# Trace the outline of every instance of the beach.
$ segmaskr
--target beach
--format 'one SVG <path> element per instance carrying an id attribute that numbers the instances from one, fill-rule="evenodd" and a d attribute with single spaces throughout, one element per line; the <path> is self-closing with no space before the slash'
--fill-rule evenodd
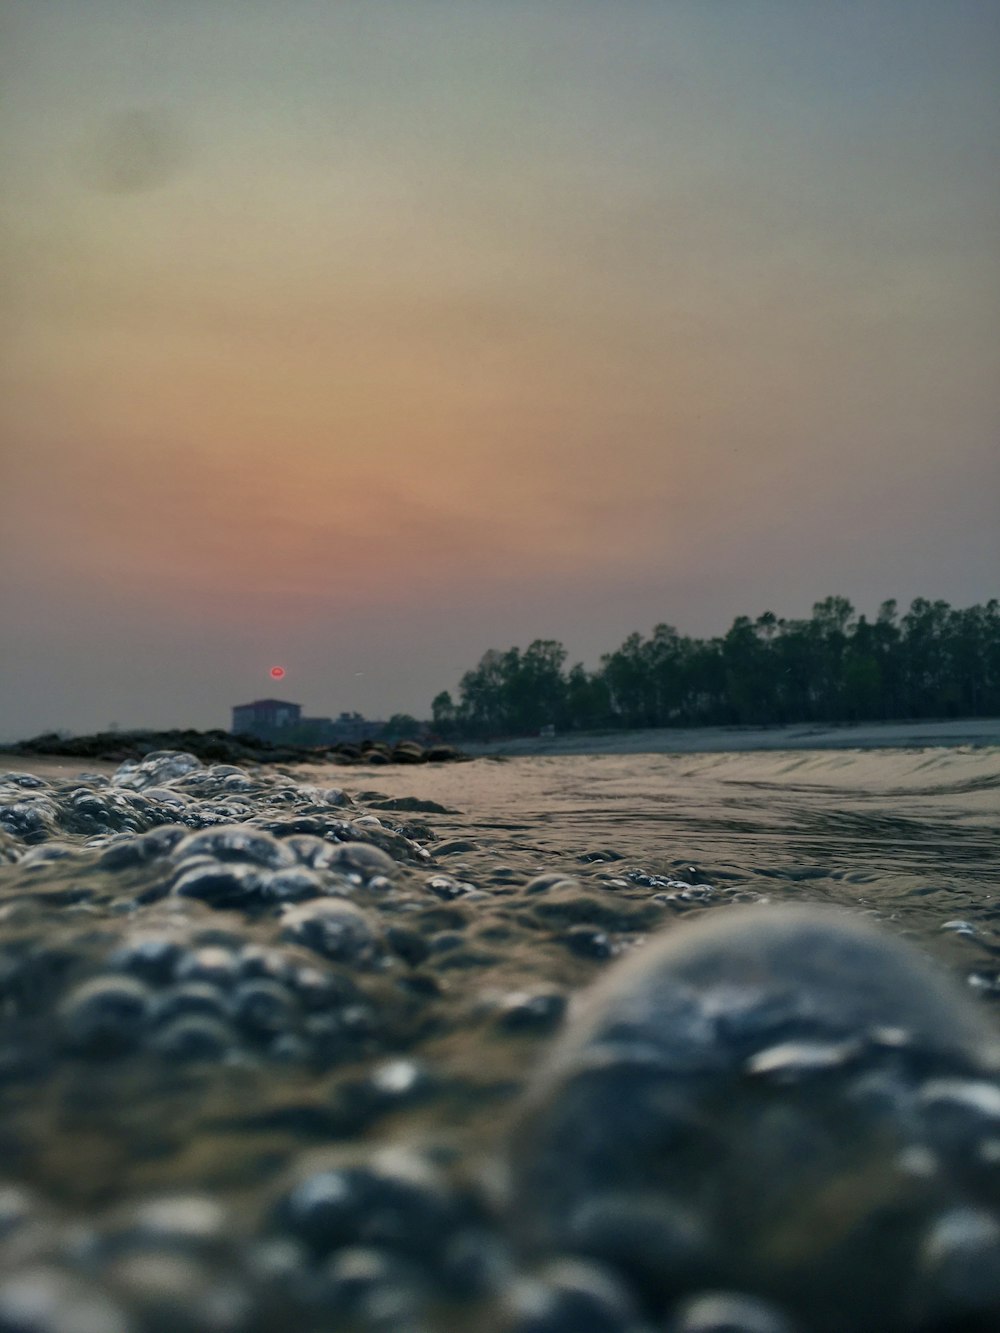
<path id="1" fill-rule="evenodd" d="M 0 1317 L 17 1308 L 24 1269 L 54 1309 L 88 1306 L 103 1333 L 158 1333 L 167 1328 L 265 1333 L 292 1317 L 303 1332 L 526 1333 L 538 1304 L 590 1312 L 614 1333 L 677 1329 L 722 1286 L 738 1328 L 935 1330 L 932 1316 L 1000 1311 L 994 1284 L 1000 1193 L 991 1146 L 1000 1127 L 1000 886 L 995 869 L 1000 750 L 984 727 L 950 745 L 917 727 L 899 747 L 819 748 L 785 732 L 778 748 L 510 755 L 442 765 L 233 767 L 170 752 L 123 764 L 10 755 L 0 785 L 0 970 L 6 1010 L 0 1053 L 0 1132 L 7 1147 L 6 1212 L 18 1221 L 0 1240 Z M 942 1290 L 930 1259 L 943 1245 L 955 1272 Z M 702 957 L 696 980 L 672 981 L 672 971 Z M 834 1209 L 833 1240 L 815 1222 L 815 1208 Z M 775 1250 L 789 1234 L 804 1238 L 787 1263 Z M 618 1158 L 624 1125 L 640 1147 Z M 759 935 L 767 966 L 745 954 Z M 600 1134 L 598 1159 L 576 1148 Z"/>

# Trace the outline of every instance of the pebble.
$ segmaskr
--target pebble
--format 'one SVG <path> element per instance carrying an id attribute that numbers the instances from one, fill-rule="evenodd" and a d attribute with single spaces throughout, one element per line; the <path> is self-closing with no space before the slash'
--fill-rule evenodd
<path id="1" fill-rule="evenodd" d="M 997 1107 L 996 1038 L 979 1011 L 910 947 L 858 919 L 817 908 L 737 909 L 677 927 L 620 964 L 584 998 L 526 1096 L 509 1141 L 510 1221 L 530 1251 L 581 1252 L 620 1267 L 652 1307 L 663 1312 L 691 1283 L 728 1289 L 735 1278 L 817 1329 L 906 1327 L 908 1276 L 920 1263 L 945 1306 L 980 1310 L 995 1297 L 991 1282 L 973 1280 L 973 1255 L 992 1262 L 1000 1229 L 1000 1191 L 977 1166 L 976 1135 Z M 960 1110 L 967 1124 L 951 1158 L 929 1173 L 909 1170 L 906 1156 L 933 1138 L 933 1122 Z M 859 1066 L 900 1090 L 894 1100 L 859 1100 L 855 1094 Z M 875 1028 L 906 1033 L 906 1041 L 863 1040 Z M 965 1227 L 941 1231 L 940 1215 L 976 1218 Z M 867 1186 L 837 1189 L 837 1181 L 856 1178 Z M 811 1296 L 804 1305 L 802 1274 L 808 1272 Z M 954 1242 L 920 1240 L 929 1230 Z"/>
<path id="2" fill-rule="evenodd" d="M 195 864 L 183 865 L 173 881 L 172 890 L 176 895 L 200 900 L 215 908 L 250 907 L 264 896 L 263 891 L 269 877 L 253 864 L 231 864 L 205 859 Z"/>
<path id="3" fill-rule="evenodd" d="M 134 1333 L 134 1326 L 124 1310 L 111 1298 L 84 1281 L 54 1267 L 39 1266 L 22 1271 L 0 1282 L 0 1328 L 6 1333 Z"/>
<path id="4" fill-rule="evenodd" d="M 534 1276 L 520 1279 L 511 1286 L 503 1302 L 500 1324 L 503 1333 L 627 1333 L 638 1328 L 639 1315 L 628 1288 L 611 1274 L 594 1264 L 578 1260 L 567 1259 L 551 1263 Z"/>
<path id="5" fill-rule="evenodd" d="M 296 1023 L 298 1006 L 288 989 L 276 982 L 262 979 L 244 982 L 233 993 L 231 1004 L 232 1015 L 237 1025 L 256 1037 L 269 1037 L 293 1030 Z"/>
<path id="6" fill-rule="evenodd" d="M 110 969 L 128 973 L 154 985 L 163 984 L 174 976 L 184 953 L 183 945 L 173 936 L 160 935 L 140 936 L 133 938 L 115 950 L 108 958 L 107 964 Z"/>
<path id="7" fill-rule="evenodd" d="M 150 1039 L 150 1047 L 154 1054 L 174 1061 L 220 1061 L 236 1048 L 235 1033 L 229 1025 L 209 1015 L 195 1013 L 184 1015 L 162 1025 Z"/>
<path id="8" fill-rule="evenodd" d="M 282 938 L 316 952 L 329 959 L 340 961 L 361 962 L 371 957 L 376 945 L 375 933 L 365 913 L 359 908 L 348 902 L 336 899 L 325 899 L 288 910 L 283 918 Z"/>
<path id="9" fill-rule="evenodd" d="M 326 1255 L 348 1245 L 388 1247 L 394 1252 L 425 1260 L 442 1248 L 462 1217 L 443 1177 L 426 1158 L 405 1149 L 391 1148 L 364 1157 L 351 1149 L 335 1156 L 328 1166 L 309 1171 L 277 1202 L 275 1221 L 316 1255 Z"/>
<path id="10" fill-rule="evenodd" d="M 497 1025 L 507 1032 L 528 1032 L 538 1035 L 551 1033 L 561 1022 L 567 1009 L 567 999 L 564 993 L 545 991 L 510 992 L 503 996 L 497 1018 Z"/>
<path id="11" fill-rule="evenodd" d="M 141 981 L 126 977 L 99 977 L 83 983 L 70 991 L 60 1007 L 59 1015 L 64 1036 L 70 1047 L 82 1053 L 94 1056 L 119 1055 L 134 1048 L 141 1038 L 152 1013 L 152 993 Z"/>
<path id="12" fill-rule="evenodd" d="M 795 1333 L 793 1326 L 778 1309 L 754 1297 L 738 1293 L 724 1292 L 713 1292 L 699 1295 L 684 1302 L 675 1312 L 670 1327 L 670 1333 Z"/>

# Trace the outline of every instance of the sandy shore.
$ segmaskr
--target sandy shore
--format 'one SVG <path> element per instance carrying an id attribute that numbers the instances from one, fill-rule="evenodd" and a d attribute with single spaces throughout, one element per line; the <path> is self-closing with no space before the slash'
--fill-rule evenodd
<path id="1" fill-rule="evenodd" d="M 556 735 L 548 738 L 529 737 L 478 745 L 464 744 L 461 748 L 473 755 L 516 755 L 690 753 L 906 748 L 937 746 L 1000 746 L 1000 718 L 947 721 L 908 722 L 826 726 L 802 725 L 763 727 L 706 727 Z"/>

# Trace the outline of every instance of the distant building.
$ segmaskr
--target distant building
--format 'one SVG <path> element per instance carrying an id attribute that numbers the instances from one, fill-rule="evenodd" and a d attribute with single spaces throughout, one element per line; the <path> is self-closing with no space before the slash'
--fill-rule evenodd
<path id="1" fill-rule="evenodd" d="M 268 738 L 274 732 L 299 726 L 301 719 L 301 705 L 276 699 L 261 699 L 248 704 L 232 707 L 232 733 L 237 734 L 248 734 Z"/>
<path id="2" fill-rule="evenodd" d="M 386 724 L 382 721 L 367 720 L 358 713 L 342 712 L 336 720 L 329 717 L 303 717 L 301 705 L 275 699 L 262 699 L 232 708 L 232 733 L 253 735 L 261 739 L 304 745 L 334 744 L 340 742 L 359 743 L 363 740 L 378 738 Z"/>
<path id="3" fill-rule="evenodd" d="M 329 717 L 304 717 L 300 721 L 299 730 L 300 744 L 315 744 L 332 743 L 335 738 L 334 733 L 334 725 Z"/>
<path id="4" fill-rule="evenodd" d="M 335 742 L 359 743 L 363 740 L 377 738 L 384 726 L 384 722 L 368 720 L 358 713 L 342 712 L 331 724 L 331 735 Z"/>

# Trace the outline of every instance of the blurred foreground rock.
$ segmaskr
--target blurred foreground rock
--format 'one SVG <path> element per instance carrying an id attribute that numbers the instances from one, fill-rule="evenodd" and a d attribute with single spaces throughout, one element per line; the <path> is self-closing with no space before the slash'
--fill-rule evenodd
<path id="1" fill-rule="evenodd" d="M 609 1266 L 657 1318 L 672 1311 L 675 1329 L 960 1330 L 1000 1329 L 1000 1047 L 985 1014 L 906 943 L 843 913 L 804 907 L 739 909 L 679 927 L 649 944 L 583 996 L 569 1026 L 540 1068 L 510 1138 L 510 1229 L 527 1255 L 572 1255 Z M 767 1319 L 679 1317 L 677 1300 L 704 1302 L 712 1292 L 740 1293 L 738 1301 L 768 1302 Z"/>

